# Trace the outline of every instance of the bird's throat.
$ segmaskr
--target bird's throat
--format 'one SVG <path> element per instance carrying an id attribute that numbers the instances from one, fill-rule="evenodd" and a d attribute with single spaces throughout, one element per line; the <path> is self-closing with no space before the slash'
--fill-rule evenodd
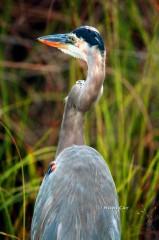
<path id="1" fill-rule="evenodd" d="M 95 54 L 98 52 L 95 52 L 94 57 L 95 58 L 91 58 L 92 62 L 88 64 L 88 73 L 86 81 L 82 81 L 82 86 L 78 80 L 72 88 L 69 94 L 65 107 L 64 114 L 62 122 L 56 156 L 64 149 L 73 145 L 83 145 L 84 143 L 83 129 L 84 125 L 84 115 L 92 106 L 96 102 L 100 95 L 104 80 L 105 76 L 105 54 L 103 57 Z"/>

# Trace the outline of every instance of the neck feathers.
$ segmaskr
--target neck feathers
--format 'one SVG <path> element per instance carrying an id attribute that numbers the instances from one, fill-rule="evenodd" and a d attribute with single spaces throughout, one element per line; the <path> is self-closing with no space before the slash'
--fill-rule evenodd
<path id="1" fill-rule="evenodd" d="M 84 112 L 88 111 L 91 107 L 96 101 L 100 96 L 103 87 L 103 83 L 105 78 L 105 52 L 103 55 L 99 53 L 99 52 L 95 47 L 94 50 L 90 57 L 88 55 L 88 62 L 87 60 L 88 68 L 88 72 L 86 81 L 81 93 L 79 100 L 79 109 Z"/>
<path id="2" fill-rule="evenodd" d="M 84 145 L 83 129 L 84 121 L 84 113 L 88 111 L 90 108 L 97 100 L 100 96 L 103 88 L 103 84 L 105 76 L 105 54 L 101 55 L 96 49 L 94 49 L 93 56 L 89 57 L 87 62 L 88 66 L 88 72 L 86 81 L 79 81 L 74 85 L 69 94 L 66 102 L 62 124 L 60 132 L 59 141 L 56 156 L 65 148 L 74 145 L 72 144 L 80 145 Z"/>
<path id="3" fill-rule="evenodd" d="M 74 144 L 79 145 L 83 145 L 84 143 L 83 133 L 84 117 L 83 113 L 77 110 L 73 105 L 71 101 L 68 96 L 68 98 L 65 107 L 62 123 L 60 133 L 58 146 L 56 154 L 56 156 L 63 150 L 68 147 L 72 146 Z"/>

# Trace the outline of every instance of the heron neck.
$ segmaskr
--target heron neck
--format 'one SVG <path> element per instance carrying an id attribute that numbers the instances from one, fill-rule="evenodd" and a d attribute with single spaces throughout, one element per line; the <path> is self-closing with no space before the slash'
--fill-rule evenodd
<path id="1" fill-rule="evenodd" d="M 94 77 L 98 79 L 100 83 L 103 83 L 105 75 L 105 62 L 106 52 L 102 53 L 104 54 L 98 54 L 100 53 L 96 50 L 95 49 L 91 56 L 89 56 L 87 61 L 88 71 L 87 77 L 86 81 L 92 81 L 93 84 L 94 80 Z"/>
<path id="2" fill-rule="evenodd" d="M 72 102 L 68 100 L 66 103 L 64 111 L 63 119 L 62 121 L 60 133 L 59 137 L 59 141 L 57 149 L 56 156 L 63 150 L 67 147 L 71 146 L 74 144 L 79 145 L 83 145 L 84 143 L 83 131 L 84 119 L 84 114 L 76 109 L 72 104 Z"/>
<path id="3" fill-rule="evenodd" d="M 84 143 L 83 129 L 84 121 L 84 113 L 90 109 L 93 104 L 98 98 L 104 81 L 105 75 L 105 55 L 99 55 L 99 52 L 95 52 L 93 57 L 92 55 L 89 62 L 88 58 L 88 73 L 87 78 L 82 87 L 77 84 L 75 84 L 68 95 L 68 99 L 66 103 L 62 122 L 56 156 L 64 149 L 74 144 L 79 145 L 83 145 Z"/>
<path id="4" fill-rule="evenodd" d="M 101 92 L 101 88 L 102 88 L 105 77 L 105 52 L 103 55 L 99 53 L 99 51 L 94 50 L 94 53 L 89 57 L 88 58 L 87 64 L 88 66 L 88 71 L 86 81 L 81 93 L 79 100 L 79 104 L 78 105 L 80 110 L 84 112 L 88 111 L 93 104 L 95 103 L 99 96 Z"/>

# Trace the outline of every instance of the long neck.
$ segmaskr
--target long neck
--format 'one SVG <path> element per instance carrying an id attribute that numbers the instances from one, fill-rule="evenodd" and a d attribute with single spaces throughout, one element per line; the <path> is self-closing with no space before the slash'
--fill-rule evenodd
<path id="1" fill-rule="evenodd" d="M 90 58 L 90 62 L 88 61 L 88 73 L 87 78 L 82 87 L 78 83 L 74 85 L 70 92 L 66 103 L 62 122 L 56 156 L 63 150 L 67 147 L 74 145 L 72 144 L 80 145 L 84 145 L 83 127 L 84 123 L 84 113 L 90 109 L 94 102 L 98 99 L 103 83 L 105 76 L 105 54 L 102 56 L 96 55 Z"/>
<path id="2" fill-rule="evenodd" d="M 59 141 L 57 149 L 56 156 L 63 150 L 67 147 L 71 146 L 74 144 L 79 145 L 83 145 L 84 143 L 83 131 L 84 119 L 84 114 L 76 109 L 72 104 L 70 99 L 68 97 L 68 99 L 65 106 L 63 118 L 61 128 L 59 137 Z"/>
<path id="3" fill-rule="evenodd" d="M 80 110 L 84 112 L 88 111 L 90 108 L 98 98 L 101 92 L 101 91 L 105 77 L 105 53 L 102 54 L 104 55 L 100 55 L 98 54 L 100 53 L 95 50 L 93 54 L 93 56 L 89 56 L 87 64 L 88 64 L 88 72 L 86 81 L 81 93 L 78 104 Z"/>

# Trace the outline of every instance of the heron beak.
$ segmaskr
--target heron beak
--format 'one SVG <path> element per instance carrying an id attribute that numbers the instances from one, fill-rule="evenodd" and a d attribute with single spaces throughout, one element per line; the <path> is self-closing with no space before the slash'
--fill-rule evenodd
<path id="1" fill-rule="evenodd" d="M 65 33 L 67 34 L 59 34 L 51 35 L 40 37 L 37 40 L 41 42 L 46 45 L 57 48 L 63 52 L 67 54 L 76 58 L 80 58 L 84 60 L 85 60 L 85 56 L 82 53 L 81 49 L 77 46 L 76 45 L 74 41 L 70 38 L 70 33 Z M 72 37 L 72 32 L 71 35 Z"/>
<path id="2" fill-rule="evenodd" d="M 41 37 L 40 36 L 37 40 L 46 45 L 57 48 L 63 49 L 67 49 L 67 46 L 69 42 L 68 35 L 66 34 L 57 34 L 55 35 L 50 35 Z"/>

